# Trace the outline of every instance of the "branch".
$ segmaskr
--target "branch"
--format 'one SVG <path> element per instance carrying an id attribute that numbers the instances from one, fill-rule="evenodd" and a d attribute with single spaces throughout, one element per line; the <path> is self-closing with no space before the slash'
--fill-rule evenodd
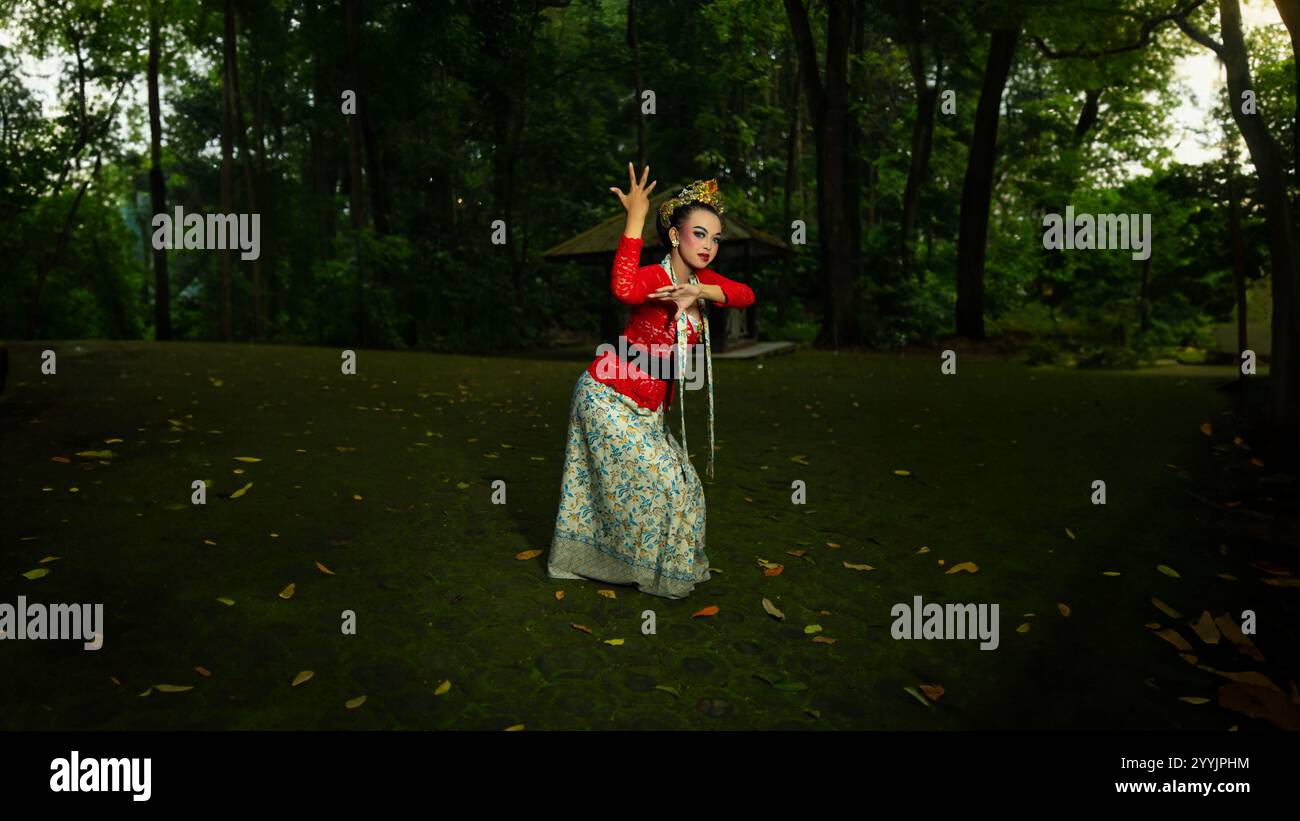
<path id="1" fill-rule="evenodd" d="M 1049 59 L 1086 58 L 1092 59 L 1144 48 L 1149 42 L 1152 34 L 1159 25 L 1170 20 L 1178 22 L 1181 28 L 1184 22 L 1182 18 L 1203 4 L 1206 0 L 1193 0 L 1183 8 L 1159 15 L 1144 22 L 1140 30 L 1139 38 L 1133 43 L 1102 50 L 1097 50 L 1081 48 L 1070 51 L 1054 51 L 1039 36 L 1033 36 L 1032 39 L 1040 52 Z"/>
<path id="2" fill-rule="evenodd" d="M 1181 14 L 1174 16 L 1175 21 L 1179 27 L 1188 37 L 1204 46 L 1212 51 L 1222 60 L 1224 59 L 1224 49 L 1222 44 L 1217 42 L 1207 34 L 1198 29 Z"/>

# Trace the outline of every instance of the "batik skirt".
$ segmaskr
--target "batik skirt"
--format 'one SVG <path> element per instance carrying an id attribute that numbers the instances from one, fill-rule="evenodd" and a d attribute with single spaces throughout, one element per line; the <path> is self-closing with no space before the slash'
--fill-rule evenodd
<path id="1" fill-rule="evenodd" d="M 705 551 L 706 513 L 702 484 L 692 464 L 664 425 L 663 408 L 649 410 L 583 371 L 574 389 L 569 420 L 560 501 L 548 562 L 548 576 L 563 579 L 588 579 L 614 584 L 635 584 L 642 593 L 679 599 L 689 594 L 697 583 L 711 579 Z"/>

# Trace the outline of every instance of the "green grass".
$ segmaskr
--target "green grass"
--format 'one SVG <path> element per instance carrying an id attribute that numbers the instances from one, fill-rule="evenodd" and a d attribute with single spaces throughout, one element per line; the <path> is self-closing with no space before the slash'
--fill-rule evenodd
<path id="1" fill-rule="evenodd" d="M 1188 663 L 1143 625 L 1156 620 L 1200 644 L 1192 631 L 1151 606 L 1152 595 L 1193 616 L 1252 608 L 1261 614 L 1264 668 L 1222 646 L 1197 648 L 1202 663 L 1224 670 L 1264 669 L 1282 685 L 1294 669 L 1296 591 L 1263 586 L 1240 515 L 1192 499 L 1262 475 L 1231 442 L 1229 399 L 1214 389 L 1230 371 L 1182 366 L 1142 372 L 1036 369 L 1001 359 L 963 356 L 956 376 L 941 376 L 937 356 L 815 353 L 716 363 L 717 481 L 706 481 L 709 563 L 722 571 L 683 601 L 660 600 L 620 586 L 615 600 L 596 594 L 606 584 L 547 579 L 544 554 L 522 562 L 514 554 L 550 545 L 571 392 L 585 362 L 359 351 L 359 376 L 342 376 L 337 349 L 188 343 L 11 343 L 12 373 L 1 403 L 0 602 L 104 602 L 105 648 L 93 653 L 70 641 L 1 643 L 0 729 L 139 728 L 702 728 L 949 729 L 1075 727 L 1222 729 L 1266 724 L 1178 696 L 1214 697 L 1223 680 Z M 889 609 L 917 594 L 927 602 L 1000 603 L 1000 649 L 982 652 L 974 641 L 894 641 Z M 704 401 L 687 401 L 692 458 L 702 474 L 707 440 Z M 946 693 L 928 709 L 902 689 L 938 684 Z M 211 479 L 206 506 L 189 505 L 192 481 Z M 59 352 L 57 376 L 38 373 L 40 350 Z M 61 556 L 42 580 L 21 577 L 47 555 Z M 189 692 L 139 694 L 158 682 L 194 686 Z M 1094 479 L 1107 482 L 1107 505 L 1089 503 Z M 782 575 L 765 578 L 756 557 L 784 563 Z M 807 689 L 782 691 L 756 676 L 802 682 Z M 813 643 L 802 628 L 813 622 L 836 644 Z M 356 612 L 357 635 L 340 633 L 342 611 Z M 640 632 L 645 609 L 656 611 L 657 636 Z M 791 504 L 793 481 L 806 482 L 807 505 Z M 969 560 L 980 572 L 947 575 L 944 568 Z M 782 623 L 763 612 L 764 596 L 786 613 Z M 505 481 L 506 504 L 492 504 L 494 481 Z M 714 618 L 690 617 L 707 604 L 722 608 Z M 73 454 L 109 448 L 108 462 Z M 842 561 L 872 564 L 874 572 L 844 569 Z M 367 703 L 352 711 L 343 702 L 364 693 Z M 1197 430 L 1207 420 L 1217 427 L 1212 440 Z M 291 688 L 301 669 L 316 677 Z"/>

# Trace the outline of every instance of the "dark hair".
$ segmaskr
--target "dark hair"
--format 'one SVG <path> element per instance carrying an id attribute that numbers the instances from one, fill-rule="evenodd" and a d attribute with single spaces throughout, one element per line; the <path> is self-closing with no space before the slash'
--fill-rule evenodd
<path id="1" fill-rule="evenodd" d="M 660 240 L 665 248 L 671 248 L 671 240 L 668 233 L 670 227 L 677 227 L 680 232 L 687 219 L 694 210 L 699 209 L 706 210 L 718 217 L 721 226 L 725 227 L 722 217 L 711 204 L 695 201 L 680 206 L 671 213 L 668 227 L 664 227 L 660 221 L 656 218 L 656 226 Z"/>

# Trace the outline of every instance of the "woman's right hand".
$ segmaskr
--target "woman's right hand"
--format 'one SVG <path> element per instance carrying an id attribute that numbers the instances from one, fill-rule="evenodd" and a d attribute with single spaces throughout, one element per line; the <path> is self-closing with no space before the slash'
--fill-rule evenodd
<path id="1" fill-rule="evenodd" d="M 630 183 L 629 191 L 625 194 L 620 189 L 613 187 L 609 188 L 616 194 L 627 211 L 629 220 L 638 220 L 642 223 L 649 212 L 649 194 L 658 182 L 653 180 L 647 188 L 645 182 L 648 176 L 649 166 L 645 167 L 640 182 L 636 180 L 633 165 L 630 161 L 628 166 Z"/>

